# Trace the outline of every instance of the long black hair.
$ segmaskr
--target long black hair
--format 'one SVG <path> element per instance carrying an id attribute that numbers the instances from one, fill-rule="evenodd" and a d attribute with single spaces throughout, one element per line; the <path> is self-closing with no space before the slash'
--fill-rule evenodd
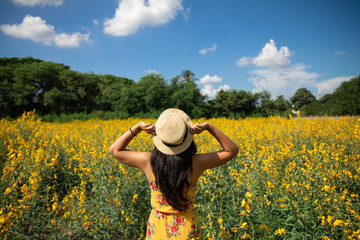
<path id="1" fill-rule="evenodd" d="M 185 210 L 187 200 L 183 193 L 185 185 L 186 187 L 190 187 L 189 176 L 192 171 L 192 156 L 196 153 L 197 149 L 194 140 L 189 147 L 183 152 L 179 154 L 175 155 L 168 155 L 161 152 L 155 147 L 152 153 L 151 158 L 151 165 L 155 176 L 156 184 L 165 198 L 168 204 L 175 209 L 180 211 Z"/>

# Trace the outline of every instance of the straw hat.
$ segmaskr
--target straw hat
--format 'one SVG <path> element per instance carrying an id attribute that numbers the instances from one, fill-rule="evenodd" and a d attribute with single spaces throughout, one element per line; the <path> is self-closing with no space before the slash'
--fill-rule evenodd
<path id="1" fill-rule="evenodd" d="M 175 155 L 180 153 L 186 150 L 190 145 L 193 140 L 193 135 L 190 131 L 190 128 L 193 124 L 190 119 L 188 115 L 184 112 L 178 109 L 170 108 L 161 113 L 155 124 L 156 128 L 156 134 L 153 138 L 154 143 L 158 150 L 165 154 L 170 155 Z"/>

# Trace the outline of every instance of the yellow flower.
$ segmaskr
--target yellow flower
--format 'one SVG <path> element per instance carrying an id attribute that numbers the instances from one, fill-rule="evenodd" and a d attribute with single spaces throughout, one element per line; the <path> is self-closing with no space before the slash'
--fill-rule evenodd
<path id="1" fill-rule="evenodd" d="M 332 217 L 331 216 L 327 216 L 329 217 L 325 220 L 330 224 L 331 224 L 332 220 Z"/>
<path id="2" fill-rule="evenodd" d="M 262 224 L 262 226 L 261 224 L 259 228 L 262 230 L 268 231 L 268 227 L 264 224 Z"/>
<path id="3" fill-rule="evenodd" d="M 0 223 L 1 225 L 5 223 L 5 217 L 6 216 L 2 215 L 0 217 Z"/>
<path id="4" fill-rule="evenodd" d="M 325 236 L 321 236 L 321 239 L 324 240 L 331 240 L 331 238 Z"/>
<path id="5" fill-rule="evenodd" d="M 11 191 L 11 189 L 9 188 L 7 188 L 4 193 L 6 195 L 10 193 Z"/>
<path id="6" fill-rule="evenodd" d="M 335 220 L 333 224 L 334 227 L 339 226 L 343 226 L 344 224 L 345 223 L 341 220 Z"/>
<path id="7" fill-rule="evenodd" d="M 275 235 L 280 235 L 281 236 L 285 233 L 285 229 L 281 228 L 282 229 L 277 229 L 275 233 Z"/>
<path id="8" fill-rule="evenodd" d="M 240 227 L 240 228 L 247 229 L 250 227 L 248 226 L 247 222 L 246 222 L 242 223 L 242 225 Z"/>
<path id="9" fill-rule="evenodd" d="M 246 201 L 244 198 L 241 203 L 241 207 L 245 207 Z"/>
<path id="10" fill-rule="evenodd" d="M 52 206 L 52 210 L 55 211 L 57 211 L 58 203 L 56 202 L 54 202 Z"/>
<path id="11" fill-rule="evenodd" d="M 251 198 L 253 194 L 252 194 L 248 192 L 247 191 L 245 195 L 247 198 Z"/>
<path id="12" fill-rule="evenodd" d="M 207 211 L 214 211 L 210 201 L 218 201 L 220 194 L 230 196 L 229 207 L 239 214 L 238 226 L 225 227 L 225 223 L 222 218 L 214 219 L 207 217 L 209 224 L 201 227 L 207 230 L 205 234 L 214 239 L 230 236 L 227 231 L 236 232 L 234 239 L 252 238 L 244 231 L 257 220 L 248 218 L 251 211 L 264 210 L 265 218 L 268 211 L 290 207 L 301 215 L 305 201 L 312 202 L 313 206 L 309 211 L 310 216 L 321 216 L 317 220 L 322 227 L 328 225 L 349 239 L 357 239 L 360 231 L 355 228 L 360 219 L 356 206 L 359 195 L 352 191 L 345 189 L 343 183 L 348 181 L 359 182 L 359 154 L 360 118 L 342 118 L 335 120 L 325 117 L 320 119 L 310 120 L 305 118 L 288 120 L 280 117 L 233 120 L 223 118 L 209 120 L 239 145 L 239 154 L 227 169 L 226 173 L 208 169 L 199 179 L 199 194 L 210 199 L 199 206 Z M 95 220 L 86 210 L 94 206 L 94 211 L 101 211 L 101 206 L 93 203 L 99 194 L 120 212 L 122 230 L 127 227 L 136 228 L 136 224 L 145 212 L 137 214 L 136 207 L 129 205 L 136 202 L 142 208 L 148 204 L 134 192 L 132 198 L 120 202 L 119 197 L 129 194 L 122 186 L 138 184 L 145 180 L 143 173 L 129 168 L 108 155 L 108 146 L 123 132 L 128 131 L 129 127 L 137 123 L 140 119 L 74 121 L 66 123 L 50 123 L 38 121 L 25 114 L 21 119 L 13 121 L 0 120 L 0 139 L 5 147 L 3 151 L 7 159 L 2 167 L 1 183 L 5 202 L 0 210 L 0 236 L 9 236 L 10 225 L 22 220 L 29 213 L 32 202 L 43 201 L 43 211 L 48 214 L 61 212 L 61 216 L 56 216 L 54 224 L 64 219 L 81 223 L 88 222 L 83 229 L 87 228 L 95 232 L 99 223 L 108 223 L 109 219 Z M 195 136 L 200 154 L 221 149 L 216 140 L 208 132 Z M 150 135 L 140 133 L 135 141 L 131 142 L 129 148 L 138 151 L 151 151 L 154 146 Z M 59 171 L 72 178 L 66 179 L 69 189 L 57 197 L 57 186 L 60 178 Z M 271 229 L 263 223 L 257 230 L 271 233 L 280 238 L 286 235 L 285 230 L 278 226 Z M 113 189 L 115 192 L 92 192 L 88 187 L 98 189 L 100 181 L 105 189 Z M 215 183 L 225 184 L 234 183 L 229 189 L 217 188 Z M 346 221 L 335 218 L 342 215 L 350 216 Z M 217 220 L 219 225 L 217 230 L 213 225 Z M 331 233 L 319 232 L 320 237 Z M 290 200 L 285 197 L 290 194 L 294 196 Z M 231 206 L 231 203 L 241 203 L 237 206 Z M 82 184 L 76 184 L 79 179 Z M 41 189 L 47 189 L 42 194 Z"/>
<path id="13" fill-rule="evenodd" d="M 250 207 L 247 203 L 245 206 L 245 208 L 247 213 L 250 213 Z"/>
<path id="14" fill-rule="evenodd" d="M 323 185 L 325 186 L 320 190 L 327 191 L 330 189 L 330 186 L 326 185 Z"/>
<path id="15" fill-rule="evenodd" d="M 242 211 L 239 215 L 241 216 L 246 215 L 247 216 L 251 216 L 247 213 L 245 212 L 247 211 Z"/>
<path id="16" fill-rule="evenodd" d="M 246 233 L 242 236 L 241 235 L 241 239 L 251 239 L 251 235 Z"/>
<path id="17" fill-rule="evenodd" d="M 221 216 L 220 218 L 219 216 L 218 223 L 221 225 L 223 221 Z"/>

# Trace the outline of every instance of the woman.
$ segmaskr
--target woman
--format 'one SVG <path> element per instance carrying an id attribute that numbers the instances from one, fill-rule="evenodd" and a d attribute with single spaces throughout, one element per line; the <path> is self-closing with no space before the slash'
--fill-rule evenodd
<path id="1" fill-rule="evenodd" d="M 164 111 L 159 117 L 155 124 L 140 122 L 132 127 L 111 145 L 109 150 L 112 155 L 123 163 L 130 166 L 139 168 L 143 170 L 151 187 L 151 204 L 152 208 L 147 227 L 147 239 L 201 239 L 201 234 L 199 222 L 194 208 L 196 185 L 199 177 L 205 170 L 219 166 L 226 163 L 235 157 L 238 152 L 238 148 L 231 139 L 211 124 L 207 122 L 200 124 L 199 123 L 193 124 L 187 114 L 178 109 L 171 108 Z M 223 148 L 222 151 L 200 154 L 196 154 L 196 147 L 193 141 L 193 135 L 202 133 L 203 131 L 207 131 L 216 138 Z M 142 131 L 152 135 L 155 147 L 152 152 L 140 152 L 130 151 L 126 149 L 131 140 Z"/>

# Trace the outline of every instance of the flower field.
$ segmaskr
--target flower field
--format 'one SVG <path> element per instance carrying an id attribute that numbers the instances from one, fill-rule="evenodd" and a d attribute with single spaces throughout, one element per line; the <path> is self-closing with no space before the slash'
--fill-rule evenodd
<path id="1" fill-rule="evenodd" d="M 196 205 L 200 220 L 204 239 L 360 239 L 360 120 L 355 118 L 323 118 L 310 120 L 305 118 L 289 119 L 273 117 L 237 120 L 221 119 L 207 119 L 236 142 L 240 149 L 238 156 L 227 164 L 207 171 L 199 178 Z M 67 123 L 49 123 L 36 120 L 33 113 L 27 113 L 15 121 L 0 120 L 0 239 L 144 239 L 147 221 L 150 210 L 150 190 L 144 174 L 139 170 L 122 165 L 108 154 L 110 144 L 140 119 L 72 121 Z M 199 152 L 215 151 L 220 149 L 219 143 L 206 132 L 195 137 Z M 141 151 L 151 151 L 153 147 L 151 136 L 141 132 L 130 144 L 129 149 Z M 141 119 L 143 121 L 155 123 L 156 119 Z"/>

